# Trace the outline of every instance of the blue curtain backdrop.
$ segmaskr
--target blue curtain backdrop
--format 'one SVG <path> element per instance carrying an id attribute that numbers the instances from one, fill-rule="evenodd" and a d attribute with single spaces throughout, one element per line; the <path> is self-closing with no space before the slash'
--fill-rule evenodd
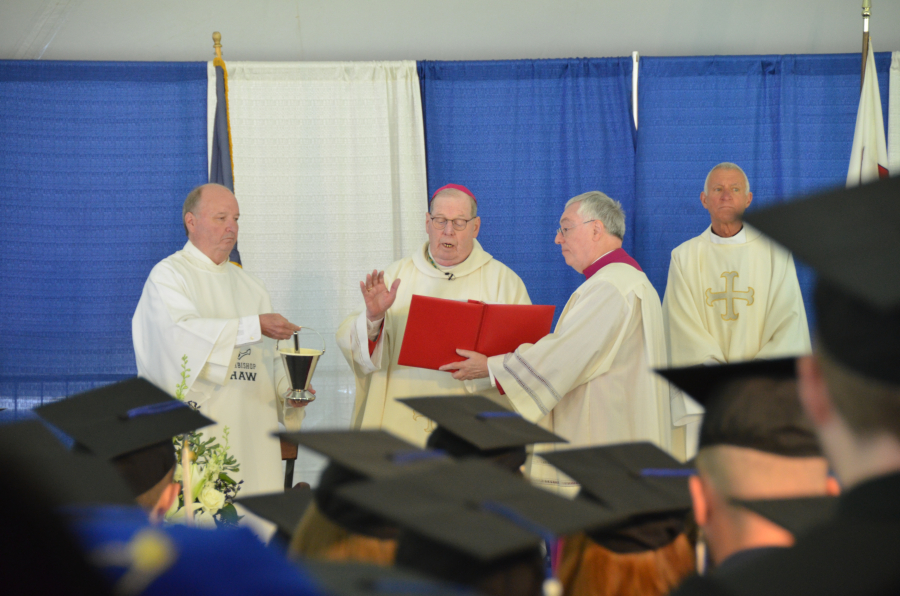
<path id="1" fill-rule="evenodd" d="M 726 161 L 738 163 L 748 174 L 754 198 L 750 210 L 822 189 L 845 185 L 858 105 L 860 86 L 860 54 L 772 56 L 641 58 L 639 77 L 639 124 L 636 159 L 636 216 L 633 228 L 635 255 L 662 297 L 665 289 L 671 250 L 708 227 L 710 218 L 698 199 L 708 172 L 715 164 Z M 889 52 L 875 54 L 885 120 L 887 125 Z M 814 314 L 811 309 L 812 273 L 802 266 L 799 275 L 811 323 Z"/>
<path id="2" fill-rule="evenodd" d="M 634 213 L 634 129 L 630 111 L 632 59 L 628 58 L 603 59 L 533 60 L 476 62 L 418 62 L 425 126 L 429 193 L 449 182 L 467 185 L 477 197 L 482 226 L 478 239 L 487 251 L 518 273 L 528 288 L 532 303 L 555 304 L 557 319 L 569 296 L 584 279 L 567 266 L 553 240 L 566 199 L 589 190 L 601 190 L 622 202 L 629 215 Z M 631 238 L 626 234 L 626 251 L 631 249 Z"/>
<path id="3" fill-rule="evenodd" d="M 131 335 L 131 318 L 147 275 L 154 264 L 185 243 L 179 208 L 189 190 L 207 179 L 206 94 L 206 63 L 136 63 L 0 61 L 0 203 L 3 207 L 0 228 L 0 406 L 20 410 L 136 374 Z"/>

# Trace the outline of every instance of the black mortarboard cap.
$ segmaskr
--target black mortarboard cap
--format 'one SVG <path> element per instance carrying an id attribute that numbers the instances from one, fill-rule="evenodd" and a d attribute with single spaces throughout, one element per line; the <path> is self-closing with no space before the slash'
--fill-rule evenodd
<path id="1" fill-rule="evenodd" d="M 78 445 L 100 458 L 111 459 L 214 423 L 214 421 L 163 391 L 145 379 L 134 378 L 76 395 L 35 409 L 36 414 L 74 439 Z"/>
<path id="2" fill-rule="evenodd" d="M 275 524 L 280 532 L 288 537 L 292 536 L 309 504 L 313 499 L 313 490 L 291 489 L 269 494 L 258 495 L 240 498 L 235 501 L 257 515 Z"/>
<path id="3" fill-rule="evenodd" d="M 543 453 L 539 455 L 580 484 L 581 490 L 614 514 L 617 519 L 639 515 L 659 513 L 690 508 L 691 502 L 686 479 L 692 470 L 654 444 L 647 442 L 635 442 Z"/>
<path id="4" fill-rule="evenodd" d="M 44 424 L 36 420 L 0 425 L 0 459 L 5 467 L 15 469 L 21 477 L 29 479 L 32 486 L 42 494 L 43 498 L 56 506 L 108 504 L 123 504 L 134 505 L 134 496 L 114 469 L 107 462 L 93 456 L 74 453 L 67 450 Z"/>
<path id="5" fill-rule="evenodd" d="M 817 334 L 825 349 L 841 363 L 864 376 L 900 385 L 900 343 L 896 340 L 900 332 L 900 178 L 890 178 L 850 189 L 839 189 L 747 214 L 746 221 L 790 250 L 801 260 L 811 265 L 819 276 L 815 295 Z"/>
<path id="6" fill-rule="evenodd" d="M 443 453 L 423 449 L 406 442 L 383 430 L 360 430 L 356 431 L 318 431 L 281 433 L 277 434 L 282 440 L 305 447 L 321 454 L 343 467 L 359 474 L 365 478 L 384 478 L 413 471 L 429 469 L 436 465 L 449 464 L 452 460 Z"/>
<path id="7" fill-rule="evenodd" d="M 706 407 L 706 413 L 700 427 L 699 449 L 719 445 L 731 445 L 791 457 L 810 457 L 823 455 L 812 425 L 803 411 L 797 393 L 796 383 L 789 382 L 796 378 L 794 358 L 758 360 L 731 364 L 659 370 L 658 373 Z"/>
<path id="8" fill-rule="evenodd" d="M 781 358 L 779 359 L 760 359 L 721 365 L 703 365 L 663 369 L 657 369 L 656 372 L 706 408 L 719 393 L 724 386 L 742 379 L 760 377 L 778 379 L 796 379 L 796 358 Z"/>
<path id="9" fill-rule="evenodd" d="M 423 575 L 402 569 L 371 564 L 327 561 L 306 559 L 301 564 L 324 589 L 324 593 L 330 596 L 398 596 L 424 595 L 433 596 L 458 596 L 475 595 L 473 591 L 458 585 L 438 582 Z"/>
<path id="10" fill-rule="evenodd" d="M 580 497 L 599 503 L 613 515 L 609 523 L 588 533 L 593 540 L 616 552 L 634 552 L 659 548 L 671 542 L 683 531 L 684 520 L 692 505 L 687 479 L 692 470 L 655 445 L 647 442 L 637 442 L 544 453 L 540 456 L 582 485 Z"/>
<path id="11" fill-rule="evenodd" d="M 567 441 L 543 428 L 526 420 L 515 412 L 509 410 L 485 397 L 478 395 L 470 396 L 444 396 L 407 398 L 398 400 L 432 420 L 442 429 L 449 432 L 483 452 L 526 446 L 537 443 L 554 443 Z"/>
<path id="12" fill-rule="evenodd" d="M 816 496 L 814 497 L 804 497 L 766 500 L 734 500 L 735 503 L 753 511 L 766 518 L 797 536 L 820 524 L 833 518 L 837 510 L 838 498 L 831 496 Z"/>
<path id="13" fill-rule="evenodd" d="M 484 460 L 468 459 L 427 471 L 388 479 L 345 486 L 337 491 L 341 497 L 396 523 L 400 527 L 481 561 L 489 561 L 535 547 L 547 536 L 568 534 L 605 523 L 612 515 L 598 507 L 582 501 L 572 501 L 535 487 L 523 479 Z"/>

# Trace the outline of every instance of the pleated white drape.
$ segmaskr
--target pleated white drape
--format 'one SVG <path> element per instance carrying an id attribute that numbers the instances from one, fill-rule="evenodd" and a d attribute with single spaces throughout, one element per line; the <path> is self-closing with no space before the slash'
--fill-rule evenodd
<path id="1" fill-rule="evenodd" d="M 422 109 L 415 61 L 395 62 L 305 63 L 228 62 L 229 103 L 236 193 L 241 211 L 239 246 L 244 268 L 262 279 L 271 294 L 274 308 L 294 323 L 316 329 L 326 340 L 326 354 L 320 361 L 313 380 L 319 398 L 308 407 L 304 428 L 348 428 L 355 388 L 353 377 L 333 338 L 340 321 L 363 306 L 358 283 L 369 272 L 406 255 L 425 239 L 424 224 L 427 196 Z M 315 481 L 323 460 L 302 452 L 297 462 L 295 480 Z M 211 115 L 215 106 L 215 72 L 210 63 Z"/>

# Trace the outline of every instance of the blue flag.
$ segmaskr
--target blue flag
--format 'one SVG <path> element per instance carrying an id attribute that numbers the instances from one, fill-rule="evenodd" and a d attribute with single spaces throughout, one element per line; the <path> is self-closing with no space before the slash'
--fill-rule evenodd
<path id="1" fill-rule="evenodd" d="M 217 58 L 214 62 L 216 71 L 216 106 L 212 146 L 212 152 L 209 182 L 221 184 L 234 192 L 233 170 L 227 104 L 226 79 L 227 77 L 223 62 Z M 230 255 L 229 260 L 242 267 L 237 241 Z"/>

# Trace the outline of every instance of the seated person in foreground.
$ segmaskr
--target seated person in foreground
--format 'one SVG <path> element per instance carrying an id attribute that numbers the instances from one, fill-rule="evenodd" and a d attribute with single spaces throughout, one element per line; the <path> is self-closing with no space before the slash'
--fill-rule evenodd
<path id="1" fill-rule="evenodd" d="M 790 546 L 795 539 L 788 531 L 756 513 L 738 504 L 734 500 L 746 500 L 817 496 L 838 493 L 838 483 L 828 475 L 828 467 L 811 424 L 804 415 L 798 398 L 794 359 L 762 360 L 727 365 L 670 369 L 661 373 L 708 409 L 701 424 L 698 454 L 696 460 L 697 475 L 689 478 L 695 518 L 705 537 L 712 561 L 718 569 L 738 565 L 772 549 Z"/>
<path id="2" fill-rule="evenodd" d="M 372 478 L 383 478 L 449 463 L 449 458 L 440 454 L 428 452 L 399 439 L 384 431 L 324 431 L 283 434 L 282 439 L 299 444 L 327 456 L 330 460 L 321 476 L 313 499 L 300 521 L 290 543 L 289 555 L 294 558 L 303 557 L 336 561 L 358 561 L 388 566 L 394 563 L 398 530 L 395 524 L 340 497 L 337 493 L 342 487 L 360 483 Z"/>
<path id="3" fill-rule="evenodd" d="M 582 486 L 577 498 L 598 505 L 611 512 L 612 522 L 564 539 L 557 573 L 567 596 L 662 596 L 695 572 L 694 549 L 688 537 L 690 498 L 687 482 L 688 468 L 651 443 L 626 443 L 622 444 L 556 452 L 547 455 L 547 460 Z"/>

